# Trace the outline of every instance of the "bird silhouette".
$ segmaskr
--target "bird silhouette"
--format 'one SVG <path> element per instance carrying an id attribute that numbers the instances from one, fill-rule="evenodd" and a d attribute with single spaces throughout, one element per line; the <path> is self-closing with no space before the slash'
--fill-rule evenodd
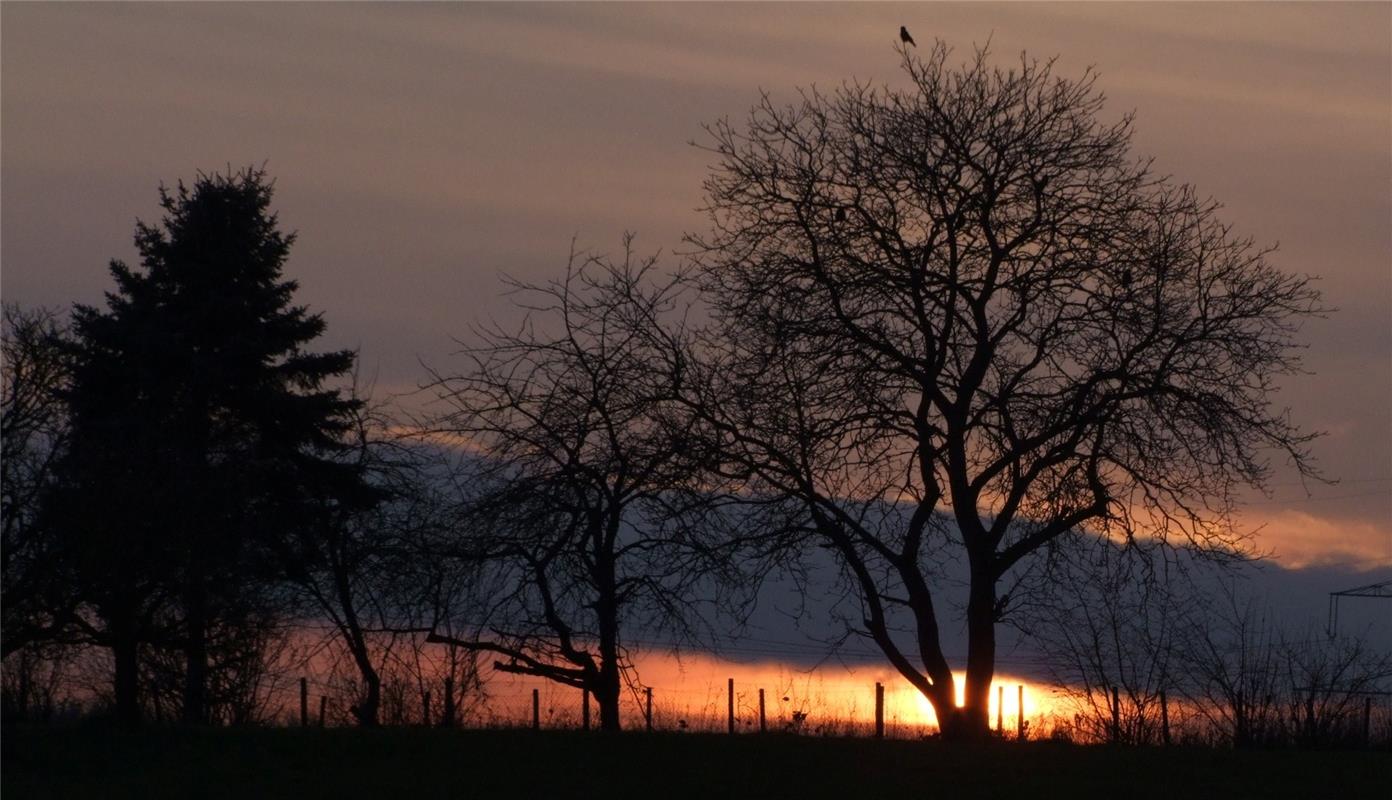
<path id="1" fill-rule="evenodd" d="M 910 45 L 916 47 L 916 43 L 905 27 L 901 25 L 899 33 L 901 41 Z"/>
<path id="2" fill-rule="evenodd" d="M 835 214 L 835 218 L 837 222 L 842 222 L 846 221 L 847 217 L 847 213 L 844 207 L 837 207 Z"/>
<path id="3" fill-rule="evenodd" d="M 1132 272 L 1128 267 L 1121 272 L 1120 280 L 1122 287 L 1129 289 L 1132 282 Z"/>

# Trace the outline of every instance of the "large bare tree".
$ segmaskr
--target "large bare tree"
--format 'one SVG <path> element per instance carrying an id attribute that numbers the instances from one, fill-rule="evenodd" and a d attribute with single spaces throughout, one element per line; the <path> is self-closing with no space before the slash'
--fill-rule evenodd
<path id="1" fill-rule="evenodd" d="M 900 50 L 906 79 L 898 89 L 849 82 L 830 94 L 808 89 L 786 107 L 764 95 L 743 125 L 721 121 L 707 127 L 716 162 L 706 183 L 710 229 L 691 238 L 703 288 L 714 310 L 706 377 L 693 397 L 751 495 L 782 495 L 801 506 L 807 536 L 836 553 L 863 611 L 853 627 L 873 639 L 898 671 L 932 703 L 946 736 L 985 736 L 999 622 L 1012 603 L 1003 586 L 1040 551 L 1088 533 L 1170 542 L 1225 557 L 1243 550 L 1232 512 L 1239 488 L 1264 484 L 1273 452 L 1309 475 L 1308 437 L 1270 400 L 1279 379 L 1299 368 L 1294 349 L 1298 323 L 1320 309 L 1309 279 L 1275 269 L 1269 252 L 1230 232 L 1214 202 L 1158 174 L 1130 152 L 1132 118 L 1106 121 L 1094 74 L 1059 78 L 1050 63 L 1023 58 L 1010 69 L 994 67 L 983 49 L 956 67 L 940 42 L 923 58 Z M 953 669 L 943 645 L 949 598 L 940 565 L 948 558 L 967 563 L 965 706 L 955 706 Z"/>

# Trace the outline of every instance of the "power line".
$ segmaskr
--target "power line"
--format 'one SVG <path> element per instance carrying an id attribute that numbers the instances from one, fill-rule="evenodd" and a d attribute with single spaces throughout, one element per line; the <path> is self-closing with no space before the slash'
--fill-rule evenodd
<path id="1" fill-rule="evenodd" d="M 1347 478 L 1334 480 L 1332 485 L 1354 484 L 1384 482 L 1392 482 L 1392 476 L 1384 477 Z M 1290 481 L 1286 482 L 1271 483 L 1266 485 L 1273 487 L 1298 486 L 1304 486 L 1308 485 L 1309 481 Z"/>
<path id="2" fill-rule="evenodd" d="M 1243 505 L 1252 506 L 1295 505 L 1309 503 L 1350 499 L 1374 496 L 1392 496 L 1392 489 L 1332 496 L 1266 500 L 1246 503 Z"/>

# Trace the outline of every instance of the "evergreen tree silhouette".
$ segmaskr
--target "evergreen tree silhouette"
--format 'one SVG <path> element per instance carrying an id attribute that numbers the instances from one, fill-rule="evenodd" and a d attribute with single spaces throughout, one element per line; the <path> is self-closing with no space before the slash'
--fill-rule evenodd
<path id="1" fill-rule="evenodd" d="M 322 317 L 291 301 L 298 284 L 281 275 L 295 235 L 282 233 L 270 208 L 273 186 L 262 169 L 249 168 L 232 174 L 200 174 L 191 186 L 159 189 L 164 217 L 158 225 L 136 224 L 139 269 L 112 261 L 115 290 L 107 294 L 105 309 L 78 305 L 74 311 L 73 382 L 69 393 L 74 443 L 63 465 L 63 484 L 50 505 L 65 531 L 75 580 L 103 623 L 105 643 L 113 649 L 118 717 L 128 722 L 138 719 L 137 656 L 141 642 L 160 640 L 181 645 L 185 656 L 184 721 L 206 721 L 209 626 L 219 618 L 232 620 L 274 573 L 274 540 L 305 524 L 323 503 L 371 503 L 371 495 L 356 467 L 335 458 L 359 402 L 327 384 L 353 368 L 352 351 L 311 352 L 305 348 L 326 329 Z"/>

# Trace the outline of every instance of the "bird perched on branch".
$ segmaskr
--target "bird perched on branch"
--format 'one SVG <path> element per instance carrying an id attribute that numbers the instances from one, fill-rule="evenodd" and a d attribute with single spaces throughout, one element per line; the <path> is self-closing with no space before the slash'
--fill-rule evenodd
<path id="1" fill-rule="evenodd" d="M 916 47 L 916 43 L 905 27 L 901 25 L 899 33 L 901 41 L 910 45 Z"/>

